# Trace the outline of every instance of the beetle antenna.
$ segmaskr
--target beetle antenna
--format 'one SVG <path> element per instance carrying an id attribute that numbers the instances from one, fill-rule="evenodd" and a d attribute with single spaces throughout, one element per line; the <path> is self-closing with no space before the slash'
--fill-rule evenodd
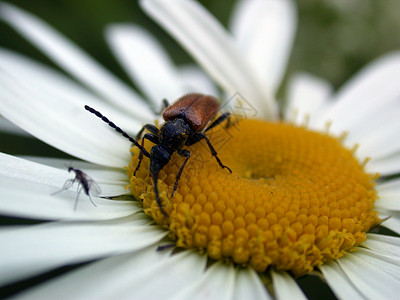
<path id="1" fill-rule="evenodd" d="M 159 194 L 158 186 L 157 181 L 158 183 L 158 172 L 156 173 L 152 173 L 153 177 L 153 181 L 154 187 L 156 198 L 157 203 L 160 209 L 160 210 L 165 217 L 168 218 L 168 216 L 163 207 L 162 206 L 162 205 Z"/>
<path id="2" fill-rule="evenodd" d="M 119 133 L 126 138 L 141 150 L 145 156 L 150 157 L 150 155 L 147 150 L 143 147 L 134 139 L 130 136 L 124 131 L 119 127 L 112 122 L 106 117 L 98 111 L 92 108 L 87 105 L 85 105 L 85 109 L 91 113 L 95 115 L 114 129 Z"/>

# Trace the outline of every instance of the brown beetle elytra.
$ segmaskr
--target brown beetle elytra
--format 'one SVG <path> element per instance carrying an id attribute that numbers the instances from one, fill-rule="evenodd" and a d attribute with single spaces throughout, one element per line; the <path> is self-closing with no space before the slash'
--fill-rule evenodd
<path id="1" fill-rule="evenodd" d="M 220 103 L 216 97 L 194 93 L 183 96 L 170 106 L 164 101 L 165 108 L 162 113 L 165 122 L 160 129 L 151 124 L 146 124 L 138 133 L 136 138 L 140 139 L 144 130 L 148 130 L 150 132 L 143 135 L 141 145 L 124 131 L 109 120 L 99 112 L 90 107 L 85 104 L 85 109 L 94 114 L 128 139 L 136 146 L 140 149 L 139 162 L 134 174 L 139 169 L 143 156 L 150 157 L 150 173 L 153 179 L 156 200 L 164 216 L 168 217 L 161 204 L 157 183 L 159 173 L 170 160 L 173 153 L 176 152 L 185 159 L 178 172 L 171 197 L 172 197 L 177 187 L 184 168 L 190 156 L 190 151 L 182 147 L 187 147 L 205 139 L 212 155 L 214 156 L 221 167 L 227 169 L 232 172 L 229 167 L 223 165 L 210 141 L 205 133 L 230 117 L 230 113 L 225 113 L 221 115 L 207 127 L 208 123 L 215 117 L 220 108 Z M 145 138 L 155 144 L 151 149 L 150 153 L 143 147 Z"/>
<path id="2" fill-rule="evenodd" d="M 197 94 L 189 94 L 178 99 L 177 102 L 170 106 L 165 108 L 162 113 L 164 120 L 167 121 L 177 118 L 183 118 L 191 127 L 194 131 L 198 132 L 203 130 L 209 122 L 216 115 L 220 108 L 220 104 L 218 100 L 214 97 L 205 95 Z"/>

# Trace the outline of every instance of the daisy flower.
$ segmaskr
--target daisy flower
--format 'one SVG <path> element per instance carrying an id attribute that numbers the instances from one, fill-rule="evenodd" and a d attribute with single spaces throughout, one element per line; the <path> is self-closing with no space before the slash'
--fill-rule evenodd
<path id="1" fill-rule="evenodd" d="M 291 80 L 287 105 L 280 110 L 274 96 L 282 78 L 297 22 L 293 1 L 239 1 L 233 15 L 230 34 L 197 2 L 180 0 L 174 1 L 146 0 L 141 2 L 144 9 L 183 45 L 222 89 L 224 95 L 237 95 L 230 102 L 232 109 L 250 108 L 258 119 L 243 119 L 225 130 L 211 130 L 210 139 L 216 146 L 220 159 L 233 170 L 232 174 L 221 169 L 201 142 L 189 147 L 193 156 L 185 168 L 174 198 L 169 192 L 182 161 L 176 154 L 160 174 L 158 183 L 164 208 L 170 217 L 165 218 L 156 202 L 147 158 L 134 176 L 139 152 L 130 143 L 83 109 L 84 105 L 96 107 L 121 127 L 135 134 L 144 123 L 152 123 L 162 99 L 176 99 L 189 91 L 217 95 L 217 90 L 202 72 L 194 68 L 181 70 L 174 67 L 158 43 L 142 29 L 131 25 L 113 25 L 107 28 L 106 38 L 117 57 L 146 97 L 148 102 L 108 72 L 59 33 L 32 15 L 6 3 L 0 3 L 0 18 L 34 44 L 65 70 L 74 80 L 52 69 L 6 49 L 0 49 L 0 114 L 39 139 L 84 161 L 72 161 L 73 167 L 88 173 L 101 186 L 101 197 L 91 197 L 97 207 L 81 198 L 76 211 L 72 209 L 77 195 L 72 189 L 52 196 L 70 177 L 65 167 L 69 162 L 57 159 L 27 157 L 22 158 L 1 154 L 0 211 L 3 215 L 49 221 L 34 225 L 3 227 L 1 231 L 0 285 L 7 285 L 66 265 L 93 262 L 19 293 L 16 297 L 47 298 L 214 299 L 300 299 L 305 297 L 293 278 L 306 274 L 316 274 L 325 280 L 337 296 L 344 299 L 395 298 L 399 292 L 400 238 L 366 232 L 380 224 L 399 234 L 400 224 L 399 205 L 396 201 L 400 193 L 400 181 L 377 179 L 398 173 L 400 156 L 398 105 L 399 87 L 395 79 L 400 75 L 400 53 L 391 53 L 370 64 L 334 95 L 328 82 L 305 74 L 298 74 Z M 155 250 L 172 241 L 177 249 Z M 137 201 L 130 201 L 127 194 L 133 194 Z"/>

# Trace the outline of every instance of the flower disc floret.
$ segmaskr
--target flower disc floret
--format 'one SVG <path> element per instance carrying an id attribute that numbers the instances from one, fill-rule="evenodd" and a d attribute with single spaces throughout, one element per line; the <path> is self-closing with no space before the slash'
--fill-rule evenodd
<path id="1" fill-rule="evenodd" d="M 232 174 L 221 168 L 212 156 L 205 142 L 201 141 L 189 147 L 191 157 L 184 170 L 173 199 L 171 195 L 175 177 L 184 159 L 175 153 L 166 167 L 160 172 L 158 185 L 163 206 L 170 217 L 165 219 L 156 203 L 152 179 L 149 175 L 149 159 L 145 158 L 137 174 L 133 177 L 133 172 L 137 165 L 138 149 L 132 148 L 133 155 L 128 170 L 132 194 L 143 201 L 144 211 L 158 223 L 166 227 L 178 247 L 197 249 L 215 260 L 229 260 L 241 265 L 249 265 L 257 271 L 263 271 L 270 266 L 279 270 L 289 270 L 298 275 L 312 271 L 314 267 L 332 259 L 338 258 L 364 241 L 368 230 L 380 222 L 373 208 L 377 195 L 374 188 L 376 176 L 365 172 L 364 165 L 357 160 L 353 150 L 345 148 L 339 138 L 286 123 L 272 123 L 256 120 L 242 120 L 228 129 L 220 126 L 208 134 L 223 163 L 232 169 Z M 144 145 L 149 149 L 154 145 L 149 142 Z"/>

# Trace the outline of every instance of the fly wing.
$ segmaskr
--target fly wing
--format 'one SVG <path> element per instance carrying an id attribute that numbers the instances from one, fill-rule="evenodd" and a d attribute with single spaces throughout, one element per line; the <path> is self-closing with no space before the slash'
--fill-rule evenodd
<path id="1" fill-rule="evenodd" d="M 64 184 L 62 188 L 62 189 L 59 190 L 51 194 L 51 195 L 55 195 L 60 193 L 64 191 L 70 189 L 73 184 L 75 180 L 73 179 L 68 179 Z"/>
<path id="2" fill-rule="evenodd" d="M 62 190 L 68 190 L 70 187 L 71 189 L 71 187 L 75 181 L 75 179 L 68 179 L 64 184 Z"/>
<path id="3" fill-rule="evenodd" d="M 99 196 L 101 193 L 102 192 L 100 187 L 96 182 L 96 181 L 91 178 L 91 177 L 86 174 L 83 175 L 83 176 L 86 181 L 88 185 L 88 192 L 93 196 Z"/>

